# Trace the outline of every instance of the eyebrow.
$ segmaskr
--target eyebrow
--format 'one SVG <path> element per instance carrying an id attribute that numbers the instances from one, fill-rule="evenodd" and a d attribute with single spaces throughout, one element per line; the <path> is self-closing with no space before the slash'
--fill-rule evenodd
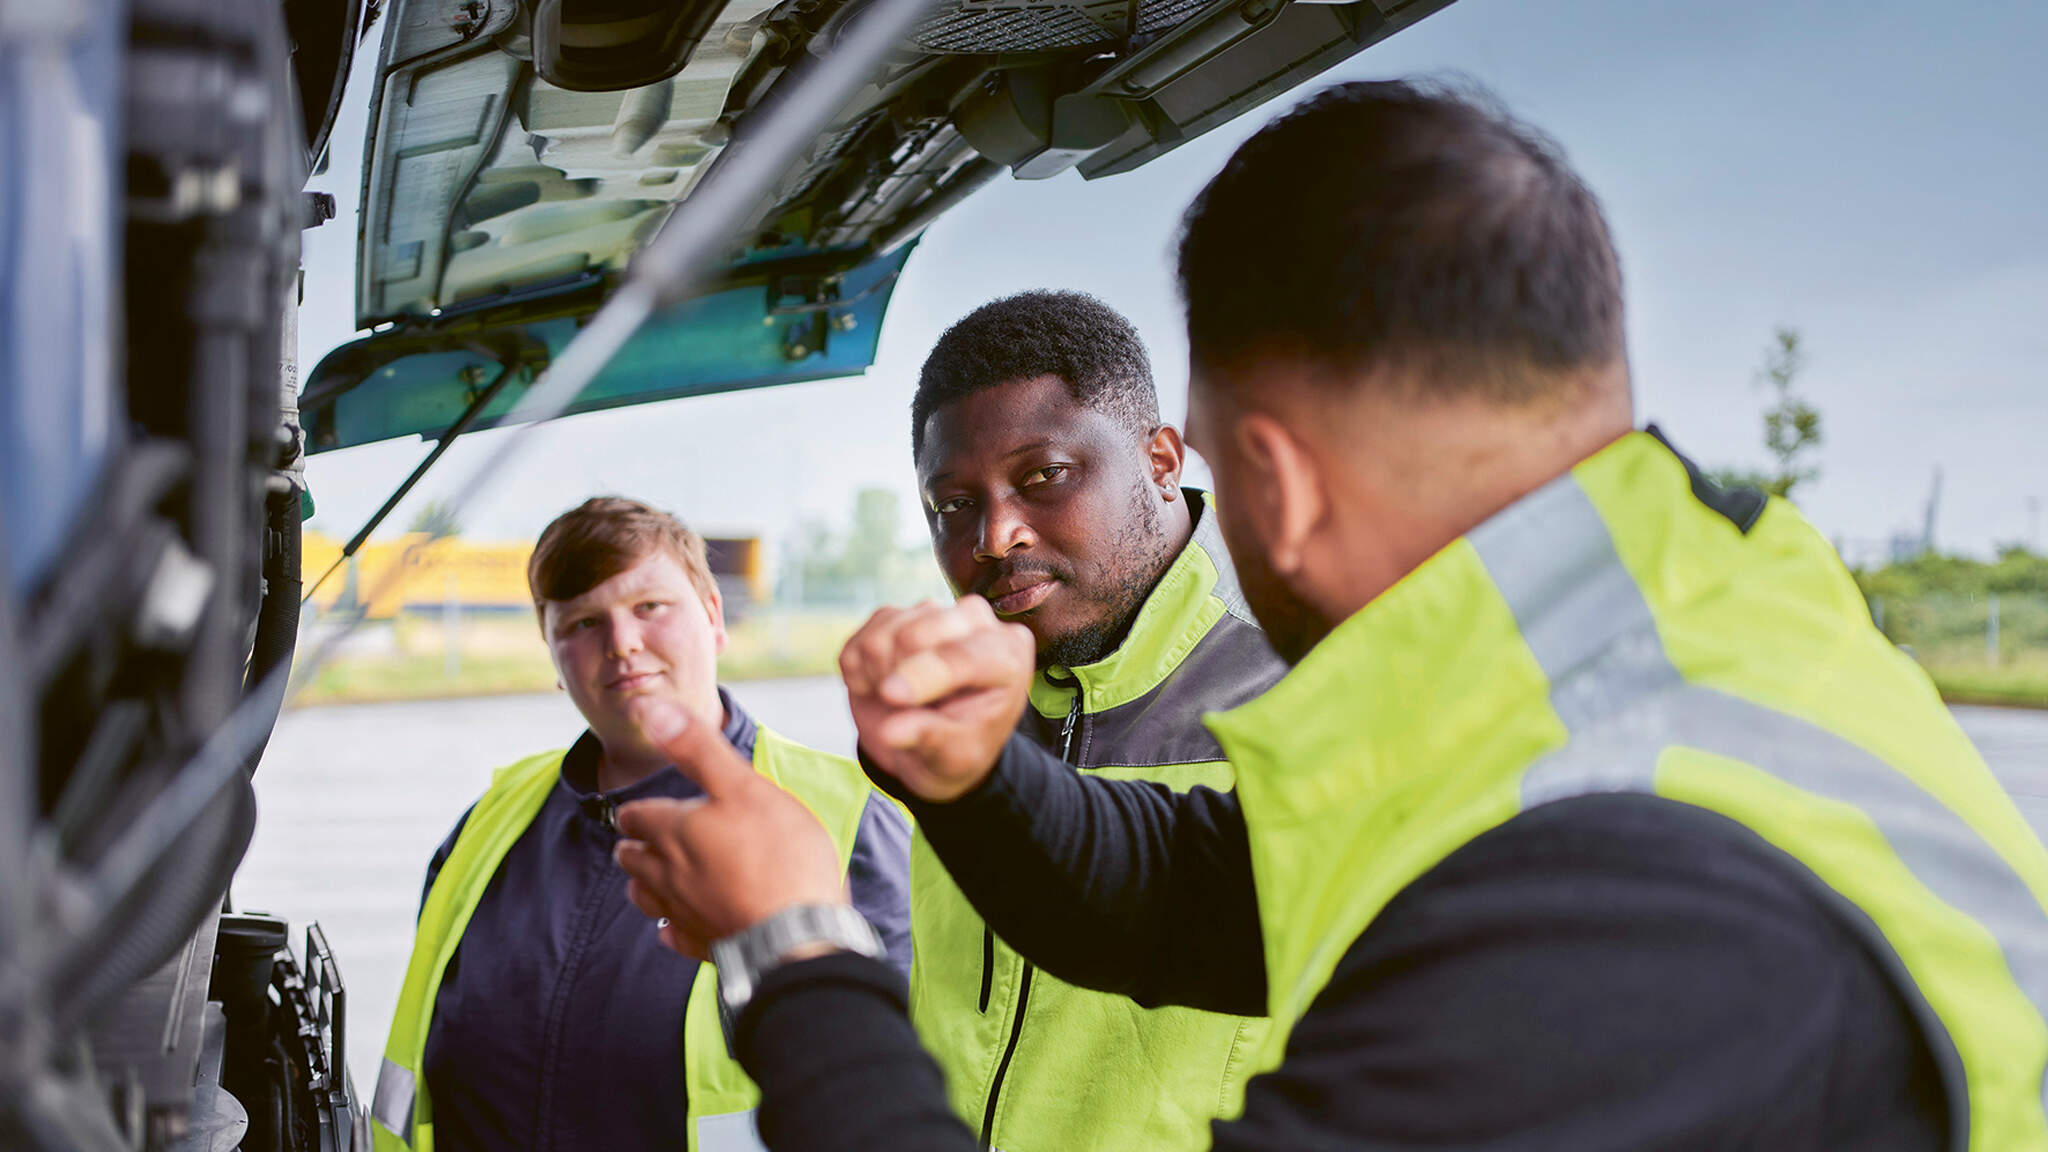
<path id="1" fill-rule="evenodd" d="M 1034 452 L 1055 448 L 1059 446 L 1053 439 L 1041 438 L 1018 446 L 1003 453 L 1000 458 L 1005 461 Z M 949 470 L 933 474 L 922 483 L 928 489 L 954 477 L 954 472 Z"/>

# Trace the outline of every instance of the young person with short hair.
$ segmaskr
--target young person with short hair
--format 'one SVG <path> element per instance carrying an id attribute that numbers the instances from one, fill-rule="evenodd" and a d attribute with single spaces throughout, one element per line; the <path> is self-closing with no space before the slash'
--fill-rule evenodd
<path id="1" fill-rule="evenodd" d="M 854 907 L 873 925 L 898 971 L 908 970 L 907 824 L 897 805 L 872 790 L 856 763 L 793 743 L 756 722 L 715 677 L 727 638 L 720 595 L 699 537 L 673 516 L 637 501 L 601 496 L 566 512 L 543 531 L 528 566 L 535 611 L 562 684 L 589 727 L 565 750 L 542 752 L 498 771 L 488 792 L 461 818 L 430 864 L 420 923 L 372 1107 L 378 1150 L 587 1148 L 737 1152 L 759 1148 L 753 1122 L 754 1087 L 726 1052 L 710 968 L 662 947 L 656 930 L 631 909 L 613 856 L 619 804 L 652 797 L 685 800 L 702 794 L 638 728 L 634 712 L 659 699 L 717 719 L 724 744 L 756 772 L 799 798 L 826 828 Z"/>

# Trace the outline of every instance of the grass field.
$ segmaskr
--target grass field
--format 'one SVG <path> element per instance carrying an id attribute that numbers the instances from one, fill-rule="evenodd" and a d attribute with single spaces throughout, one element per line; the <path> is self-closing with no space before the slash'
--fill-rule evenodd
<path id="1" fill-rule="evenodd" d="M 2032 650 L 2004 657 L 1994 668 L 1980 654 L 1972 658 L 1952 659 L 1928 658 L 1923 662 L 1944 697 L 1952 703 L 1984 704 L 2041 708 L 2048 708 L 2048 651 Z"/>
<path id="2" fill-rule="evenodd" d="M 446 630 L 435 616 L 402 617 L 394 622 L 366 626 L 369 642 L 357 645 L 318 671 L 293 700 L 295 705 L 549 692 L 555 690 L 555 674 L 532 619 L 523 615 L 470 616 L 460 623 L 456 659 L 449 660 Z M 857 612 L 820 611 L 753 615 L 731 629 L 731 644 L 720 662 L 721 680 L 733 681 L 835 674 L 839 649 L 864 617 Z M 1949 702 L 2048 708 L 2048 649 L 2033 646 L 2006 653 L 1992 666 L 1979 643 L 1950 643 L 1917 655 Z"/>
<path id="3" fill-rule="evenodd" d="M 339 703 L 550 692 L 555 690 L 555 673 L 533 619 L 520 615 L 469 616 L 458 624 L 454 656 L 450 656 L 448 630 L 433 616 L 403 617 L 391 622 L 366 625 L 349 646 L 299 687 L 293 706 Z M 729 648 L 720 661 L 720 679 L 728 681 L 835 674 L 838 652 L 864 616 L 841 612 L 806 612 L 750 616 L 731 629 Z"/>
<path id="4" fill-rule="evenodd" d="M 1950 702 L 2048 708 L 2048 596 L 2009 593 L 1996 596 L 1936 592 L 1914 596 L 1891 595 L 1875 599 L 1873 607 L 1888 637 L 1915 655 Z M 1997 604 L 1996 658 L 1988 649 L 1995 636 L 1989 626 L 1993 602 Z"/>

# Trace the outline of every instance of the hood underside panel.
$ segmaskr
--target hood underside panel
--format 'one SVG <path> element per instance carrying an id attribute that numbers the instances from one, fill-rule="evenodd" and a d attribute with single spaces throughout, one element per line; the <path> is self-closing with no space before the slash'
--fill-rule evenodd
<path id="1" fill-rule="evenodd" d="M 575 413 L 696 395 L 859 374 L 871 365 L 888 299 L 912 248 L 908 246 L 837 273 L 780 264 L 753 268 L 737 283 L 659 312 L 643 326 L 568 410 Z M 523 319 L 446 317 L 437 325 L 367 337 L 330 352 L 309 377 L 302 403 L 310 453 L 410 435 L 436 437 L 450 429 L 504 370 L 513 374 L 469 427 L 490 428 L 503 421 L 544 367 L 568 345 L 592 305 L 584 292 L 527 301 Z"/>
<path id="2" fill-rule="evenodd" d="M 769 9 L 770 0 L 737 0 L 725 6 L 683 73 L 628 91 L 572 92 L 550 85 L 519 55 L 519 7 L 500 0 L 482 22 L 455 30 L 442 20 L 416 19 L 433 5 L 402 5 L 387 36 L 365 176 L 357 307 L 359 325 L 422 315 L 523 286 L 619 272 L 653 234 L 730 135 L 721 119 L 732 79 L 750 54 L 753 22 Z"/>

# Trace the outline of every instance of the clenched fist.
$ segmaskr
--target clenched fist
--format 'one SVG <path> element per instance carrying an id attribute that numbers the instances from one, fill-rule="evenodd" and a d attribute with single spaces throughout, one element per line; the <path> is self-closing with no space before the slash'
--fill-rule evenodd
<path id="1" fill-rule="evenodd" d="M 951 802 L 975 788 L 989 775 L 1022 714 L 1035 668 L 1035 644 L 1024 625 L 1001 622 L 983 597 L 969 595 L 948 606 L 930 602 L 906 609 L 880 609 L 852 638 L 841 653 L 840 664 L 861 749 L 871 761 L 901 782 L 913 795 L 930 802 Z"/>
<path id="2" fill-rule="evenodd" d="M 704 796 L 688 800 L 650 799 L 625 804 L 616 815 L 623 838 L 615 847 L 615 859 L 629 876 L 628 897 L 644 914 L 670 919 L 661 940 L 680 953 L 706 960 L 710 942 L 735 934 L 794 905 L 847 902 L 838 853 L 827 831 L 801 801 L 761 775 L 734 750 L 713 718 L 691 715 L 669 700 L 648 700 L 638 706 L 634 719 L 650 742 L 664 749 L 677 769 L 703 787 Z"/>

